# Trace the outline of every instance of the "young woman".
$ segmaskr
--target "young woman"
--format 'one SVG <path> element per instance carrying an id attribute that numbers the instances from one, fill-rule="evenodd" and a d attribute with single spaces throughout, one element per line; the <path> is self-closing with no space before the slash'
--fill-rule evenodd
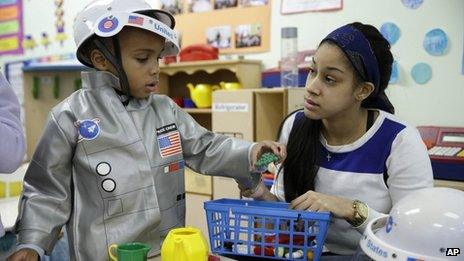
<path id="1" fill-rule="evenodd" d="M 260 200 L 277 200 L 291 202 L 290 206 L 295 209 L 313 211 L 330 211 L 335 218 L 329 227 L 325 245 L 333 254 L 350 255 L 355 253 L 362 233 L 369 220 L 389 212 L 393 204 L 413 191 L 433 185 L 432 169 L 426 149 L 417 130 L 394 116 L 394 109 L 384 92 L 389 82 L 393 60 L 389 44 L 374 26 L 358 23 L 353 23 L 338 28 L 323 39 L 313 59 L 306 85 L 305 102 L 304 110 L 290 115 L 283 123 L 280 133 L 280 142 L 287 144 L 287 156 L 270 192 L 261 193 Z"/>

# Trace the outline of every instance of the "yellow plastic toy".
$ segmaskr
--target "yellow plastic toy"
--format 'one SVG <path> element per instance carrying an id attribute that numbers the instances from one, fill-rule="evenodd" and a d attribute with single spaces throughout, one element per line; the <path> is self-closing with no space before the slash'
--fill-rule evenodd
<path id="1" fill-rule="evenodd" d="M 220 82 L 221 89 L 228 90 L 237 90 L 242 88 L 241 84 L 237 82 L 222 82 L 224 81 Z"/>
<path id="2" fill-rule="evenodd" d="M 220 88 L 220 87 L 216 85 L 204 84 L 197 84 L 195 87 L 193 84 L 189 83 L 186 85 L 190 92 L 190 96 L 193 101 L 198 108 L 207 108 L 211 107 L 212 103 L 212 91 Z"/>
<path id="3" fill-rule="evenodd" d="M 168 234 L 163 243 L 161 250 L 161 257 L 162 261 L 206 261 L 208 258 L 209 249 L 206 240 L 199 229 L 192 227 L 188 227 L 184 228 L 179 228 L 171 230 Z"/>

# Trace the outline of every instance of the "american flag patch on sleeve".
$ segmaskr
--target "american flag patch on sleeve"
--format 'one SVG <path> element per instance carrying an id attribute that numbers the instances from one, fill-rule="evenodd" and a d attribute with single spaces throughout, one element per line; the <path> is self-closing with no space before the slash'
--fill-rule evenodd
<path id="1" fill-rule="evenodd" d="M 176 131 L 172 131 L 164 135 L 157 138 L 159 147 L 160 153 L 162 157 L 163 158 L 178 154 L 182 152 L 180 137 L 179 133 L 176 129 Z"/>

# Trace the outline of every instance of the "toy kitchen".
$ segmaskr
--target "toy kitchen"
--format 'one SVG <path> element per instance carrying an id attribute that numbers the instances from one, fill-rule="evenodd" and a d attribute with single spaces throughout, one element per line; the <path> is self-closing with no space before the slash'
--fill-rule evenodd
<path id="1" fill-rule="evenodd" d="M 464 128 L 443 127 L 431 126 L 420 126 L 418 128 L 422 138 L 427 147 L 431 161 L 435 180 L 436 179 L 450 180 L 457 181 L 464 181 Z"/>

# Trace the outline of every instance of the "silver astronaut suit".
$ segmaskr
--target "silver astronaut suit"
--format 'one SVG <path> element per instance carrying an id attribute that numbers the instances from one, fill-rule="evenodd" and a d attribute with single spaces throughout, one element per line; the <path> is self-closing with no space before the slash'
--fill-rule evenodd
<path id="1" fill-rule="evenodd" d="M 118 87 L 118 79 L 108 72 L 83 72 L 83 89 L 73 94 L 51 111 L 42 136 L 26 174 L 17 225 L 20 244 L 30 243 L 40 246 L 48 253 L 52 250 L 61 226 L 67 224 L 71 258 L 77 260 L 108 260 L 107 248 L 110 244 L 139 241 L 151 244 L 153 253 L 158 253 L 163 239 L 170 229 L 184 225 L 185 214 L 184 164 L 196 171 L 209 175 L 217 175 L 233 177 L 241 184 L 247 187 L 254 187 L 259 179 L 250 175 L 248 153 L 251 143 L 211 133 L 199 125 L 166 96 L 154 95 L 145 100 L 132 99 L 125 108 L 114 89 Z"/>

